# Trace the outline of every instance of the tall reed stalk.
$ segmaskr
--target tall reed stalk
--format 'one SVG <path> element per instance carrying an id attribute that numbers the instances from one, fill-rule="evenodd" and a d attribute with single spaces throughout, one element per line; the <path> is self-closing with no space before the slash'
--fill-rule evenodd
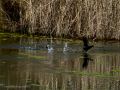
<path id="1" fill-rule="evenodd" d="M 38 34 L 49 35 L 54 35 L 59 37 L 63 36 L 76 37 L 82 37 L 81 33 L 87 34 L 85 35 L 90 38 L 95 38 L 95 37 L 99 39 L 105 37 L 103 38 L 110 39 L 119 39 L 120 35 L 119 36 L 120 32 L 120 1 L 118 0 L 103 0 L 99 1 L 93 0 L 11 0 L 10 2 L 11 4 L 5 3 L 9 5 L 10 5 L 11 8 L 16 8 L 17 7 L 13 4 L 18 4 L 19 18 L 17 17 L 13 17 L 18 19 L 20 20 L 16 21 L 15 20 L 11 18 L 11 14 L 15 13 L 14 11 L 10 13 L 9 14 L 9 10 L 4 10 L 8 15 L 10 18 L 10 20 L 16 22 L 17 24 L 16 30 L 19 29 L 23 32 L 31 34 L 40 33 Z M 1 7 L 4 6 L 4 0 L 2 0 L 0 3 L 0 8 L 7 8 L 5 7 Z M 5 18 L 2 16 L 1 16 L 1 17 Z"/>

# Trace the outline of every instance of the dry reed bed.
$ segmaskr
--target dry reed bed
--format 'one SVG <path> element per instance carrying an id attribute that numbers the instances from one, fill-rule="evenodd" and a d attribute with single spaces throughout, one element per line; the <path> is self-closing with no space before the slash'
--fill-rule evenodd
<path id="1" fill-rule="evenodd" d="M 44 35 L 54 35 L 60 37 L 64 36 L 71 37 L 82 37 L 81 33 L 84 33 L 87 37 L 92 38 L 94 37 L 100 39 L 100 38 L 113 39 L 119 39 L 120 35 L 120 1 L 118 0 L 72 0 L 12 0 L 8 3 L 7 2 L 9 1 L 6 1 L 6 4 L 10 5 L 9 3 L 11 3 L 11 6 L 9 7 L 16 8 L 17 6 L 18 10 L 16 10 L 20 13 L 17 13 L 19 17 L 13 17 L 18 19 L 20 19 L 16 21 L 11 18 L 9 13 L 8 12 L 7 14 L 8 10 L 6 12 L 4 5 L 5 2 L 1 2 L 5 0 L 2 0 L 0 3 L 0 9 L 2 14 L 0 18 L 5 18 L 2 16 L 6 16 L 6 20 L 5 21 L 9 22 L 14 26 L 14 30 L 17 30 L 18 28 L 21 30 L 27 30 L 28 33 L 33 34 L 37 32 Z M 15 13 L 15 11 L 11 12 L 14 13 Z M 2 19 L 1 22 L 3 23 Z M 13 31 L 13 26 L 12 29 Z"/>

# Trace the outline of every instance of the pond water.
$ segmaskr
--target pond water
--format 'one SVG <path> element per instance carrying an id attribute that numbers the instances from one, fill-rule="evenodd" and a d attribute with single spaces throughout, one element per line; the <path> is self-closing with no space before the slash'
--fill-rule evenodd
<path id="1" fill-rule="evenodd" d="M 90 44 L 95 46 L 90 50 L 86 53 L 82 53 L 83 43 L 81 42 L 77 43 L 73 42 L 69 42 L 60 40 L 52 40 L 52 45 L 54 49 L 53 51 L 48 51 L 48 48 L 45 48 L 46 45 L 51 45 L 51 39 L 35 38 L 12 37 L 8 37 L 4 40 L 1 36 L 0 41 L 0 90 L 120 90 L 120 47 L 119 43 L 107 43 L 91 42 Z M 63 52 L 65 45 L 66 42 L 67 44 L 67 50 Z"/>

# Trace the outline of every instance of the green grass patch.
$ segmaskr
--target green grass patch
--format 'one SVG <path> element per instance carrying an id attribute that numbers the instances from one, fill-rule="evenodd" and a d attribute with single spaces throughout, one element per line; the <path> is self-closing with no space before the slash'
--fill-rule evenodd
<path id="1" fill-rule="evenodd" d="M 29 84 L 32 86 L 36 86 L 36 84 Z"/>

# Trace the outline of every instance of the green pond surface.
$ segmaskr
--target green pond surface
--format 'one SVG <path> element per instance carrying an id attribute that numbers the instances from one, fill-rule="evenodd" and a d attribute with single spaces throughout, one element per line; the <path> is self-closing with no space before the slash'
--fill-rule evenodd
<path id="1" fill-rule="evenodd" d="M 51 45 L 51 39 L 49 38 L 42 38 L 40 37 L 36 38 L 32 37 L 17 36 L 11 37 L 11 35 L 7 35 L 3 37 L 0 37 L 0 90 L 120 90 L 120 47 L 119 43 L 113 43 L 91 42 L 90 45 L 94 45 L 94 47 L 86 53 L 82 53 L 83 44 L 82 42 L 77 40 L 77 42 L 68 40 L 67 44 L 67 40 L 53 39 L 52 41 L 52 45 L 54 49 L 54 51 L 48 51 L 48 48 L 45 48 L 46 45 Z M 63 52 L 63 49 L 65 45 L 66 42 L 69 50 Z"/>

